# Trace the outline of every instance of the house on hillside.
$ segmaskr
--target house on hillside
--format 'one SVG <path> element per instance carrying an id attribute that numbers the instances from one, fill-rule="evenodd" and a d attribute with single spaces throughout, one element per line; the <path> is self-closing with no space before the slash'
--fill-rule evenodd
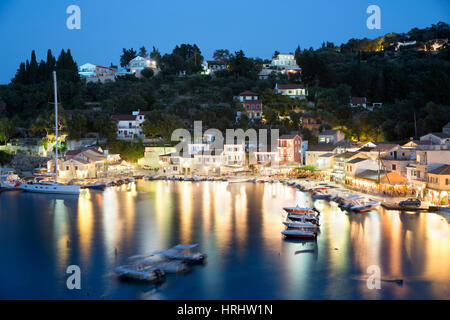
<path id="1" fill-rule="evenodd" d="M 136 57 L 130 61 L 127 67 L 128 71 L 134 74 L 138 77 L 142 76 L 141 75 L 142 70 L 146 69 L 144 68 L 149 68 L 153 70 L 155 74 L 158 73 L 159 70 L 155 60 L 149 58 L 138 56 Z"/>
<path id="2" fill-rule="evenodd" d="M 263 108 L 262 102 L 259 98 L 258 94 L 251 91 L 245 91 L 241 93 L 240 93 L 238 97 L 237 98 L 238 100 L 241 104 L 241 106 L 245 111 L 249 119 L 261 119 L 263 114 L 262 108 Z M 239 113 L 238 116 L 239 118 Z"/>
<path id="3" fill-rule="evenodd" d="M 433 144 L 445 144 L 450 143 L 450 133 L 445 132 L 443 131 L 444 132 L 439 132 L 429 133 L 421 137 L 420 136 L 420 141 L 428 141 L 432 143 Z"/>
<path id="4" fill-rule="evenodd" d="M 274 89 L 277 94 L 281 94 L 289 96 L 290 98 L 294 98 L 305 99 L 307 95 L 307 91 L 304 85 L 302 84 L 278 84 L 278 82 L 275 86 L 275 89 Z"/>
<path id="5" fill-rule="evenodd" d="M 215 72 L 223 70 L 226 70 L 227 68 L 226 64 L 224 62 L 216 60 L 205 60 L 202 64 L 202 74 L 207 75 L 213 75 Z"/>
<path id="6" fill-rule="evenodd" d="M 117 69 L 89 63 L 81 65 L 78 69 L 78 73 L 82 78 L 86 79 L 86 82 L 97 82 L 99 81 L 103 83 L 107 80 L 114 81 L 117 73 Z"/>
<path id="7" fill-rule="evenodd" d="M 296 61 L 295 56 L 291 53 L 280 53 L 277 55 L 272 59 L 271 66 L 276 68 L 278 69 L 282 69 L 299 68 Z"/>
<path id="8" fill-rule="evenodd" d="M 143 131 L 143 124 L 146 118 L 146 115 L 150 112 L 143 111 L 137 110 L 139 111 L 134 111 L 129 115 L 113 115 L 112 118 L 117 121 L 117 139 L 128 139 L 141 138 L 145 138 Z"/>
<path id="9" fill-rule="evenodd" d="M 345 135 L 342 131 L 338 130 L 323 130 L 323 131 L 319 133 L 318 139 L 318 143 L 334 144 L 335 145 L 345 139 Z"/>
<path id="10" fill-rule="evenodd" d="M 367 101 L 366 97 L 352 97 L 350 103 L 350 107 L 360 107 L 367 108 Z"/>

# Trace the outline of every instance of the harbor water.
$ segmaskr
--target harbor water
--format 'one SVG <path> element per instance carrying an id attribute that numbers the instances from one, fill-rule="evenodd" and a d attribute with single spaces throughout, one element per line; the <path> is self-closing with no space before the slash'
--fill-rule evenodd
<path id="1" fill-rule="evenodd" d="M 341 211 L 335 203 L 322 200 L 312 201 L 309 194 L 279 183 L 177 182 L 172 181 L 140 181 L 100 191 L 83 190 L 80 197 L 29 193 L 12 191 L 0 193 L 0 299 L 450 299 L 450 242 L 448 217 L 437 213 L 402 213 L 380 209 L 360 214 Z M 179 244 L 199 243 L 199 251 L 207 254 L 207 263 L 196 266 L 187 274 L 167 275 L 165 281 L 157 285 L 119 281 L 113 271 L 114 267 L 126 263 L 127 257 L 169 248 Z M 282 207 L 295 205 L 314 206 L 321 212 L 320 219 L 321 229 L 316 241 L 292 241 L 283 239 Z M 80 266 L 81 275 L 81 289 L 68 289 L 66 282 L 70 274 L 65 272 L 70 265 Z M 369 288 L 367 278 L 373 274 L 373 270 L 379 270 L 381 278 L 380 288 Z"/>

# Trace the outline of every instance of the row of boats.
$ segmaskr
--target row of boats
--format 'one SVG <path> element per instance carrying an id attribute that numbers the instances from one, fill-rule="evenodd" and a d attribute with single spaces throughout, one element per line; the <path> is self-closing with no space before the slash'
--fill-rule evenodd
<path id="1" fill-rule="evenodd" d="M 67 195 L 78 195 L 82 189 L 86 189 L 103 190 L 107 187 L 119 186 L 135 182 L 138 179 L 142 178 L 143 176 L 128 177 L 94 183 L 83 183 L 75 184 L 73 181 L 67 184 L 62 183 L 50 180 L 49 177 L 36 177 L 31 181 L 22 180 L 12 169 L 1 168 L 0 171 L 0 191 L 15 190 L 40 193 L 64 194 Z"/>
<path id="2" fill-rule="evenodd" d="M 207 255 L 193 250 L 199 245 L 195 244 L 189 244 L 187 245 L 179 244 L 169 249 L 145 254 L 131 256 L 127 260 L 127 264 L 114 268 L 114 271 L 120 279 L 131 280 L 135 280 L 147 282 L 160 282 L 164 280 L 166 274 L 185 273 L 189 271 L 192 265 L 197 264 L 203 264 L 206 260 Z"/>
<path id="3" fill-rule="evenodd" d="M 311 193 L 311 198 L 314 200 L 324 200 L 336 202 L 342 210 L 354 212 L 367 212 L 376 209 L 381 205 L 381 201 L 369 198 L 363 195 L 351 193 L 351 192 L 333 186 L 326 183 L 315 183 L 311 185 L 298 183 L 294 181 L 284 181 L 282 182 L 294 187 L 299 190 Z"/>
<path id="4" fill-rule="evenodd" d="M 287 238 L 315 239 L 320 230 L 320 226 L 319 221 L 320 213 L 317 209 L 313 208 L 304 208 L 297 206 L 293 207 L 284 207 L 285 221 L 281 222 L 286 226 L 286 229 L 280 233 Z"/>

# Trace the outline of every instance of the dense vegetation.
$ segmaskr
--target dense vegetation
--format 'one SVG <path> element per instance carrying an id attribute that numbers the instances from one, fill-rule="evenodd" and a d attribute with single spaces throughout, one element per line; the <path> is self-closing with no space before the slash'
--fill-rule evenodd
<path id="1" fill-rule="evenodd" d="M 48 51 L 47 60 L 37 63 L 34 50 L 29 61 L 22 63 L 11 83 L 0 87 L 0 143 L 15 137 L 46 135 L 52 127 L 53 97 L 51 70 L 57 70 L 59 96 L 62 106 L 60 126 L 73 138 L 80 138 L 94 132 L 114 142 L 115 124 L 109 117 L 113 114 L 127 114 L 136 109 L 151 111 L 143 130 L 150 137 L 168 137 L 173 128 L 182 126 L 191 127 L 193 120 L 202 120 L 204 126 L 221 129 L 237 127 L 248 128 L 279 128 L 282 134 L 297 129 L 312 140 L 311 134 L 301 126 L 299 108 L 320 119 L 324 128 L 341 128 L 351 138 L 361 140 L 386 140 L 397 141 L 416 136 L 414 121 L 416 118 L 417 136 L 440 129 L 450 118 L 450 50 L 446 44 L 437 51 L 430 51 L 432 39 L 449 38 L 449 26 L 443 22 L 425 29 L 414 29 L 404 34 L 391 34 L 375 39 L 352 39 L 340 47 L 328 42 L 318 49 L 295 50 L 296 59 L 302 70 L 302 80 L 308 87 L 308 101 L 298 101 L 273 93 L 275 83 L 289 83 L 289 79 L 282 75 L 272 76 L 265 80 L 258 80 L 258 73 L 268 61 L 246 57 L 243 51 L 232 53 L 225 49 L 217 50 L 213 57 L 229 66 L 226 70 L 216 72 L 214 77 L 200 74 L 203 57 L 199 48 L 194 44 L 182 44 L 163 56 L 155 47 L 149 54 L 144 46 L 138 50 L 124 48 L 120 60 L 123 67 L 137 55 L 152 56 L 161 68 L 161 73 L 144 72 L 142 79 L 131 76 L 119 77 L 115 82 L 97 83 L 86 83 L 78 78 L 77 67 L 69 50 L 61 52 L 57 59 Z M 261 93 L 264 104 L 264 122 L 253 122 L 243 116 L 236 123 L 236 112 L 240 107 L 232 98 L 246 89 Z M 382 106 L 370 110 L 348 107 L 351 96 L 366 97 L 370 102 L 382 102 Z M 397 41 L 416 41 L 415 46 L 395 49 Z M 74 110 L 69 118 L 66 110 Z"/>

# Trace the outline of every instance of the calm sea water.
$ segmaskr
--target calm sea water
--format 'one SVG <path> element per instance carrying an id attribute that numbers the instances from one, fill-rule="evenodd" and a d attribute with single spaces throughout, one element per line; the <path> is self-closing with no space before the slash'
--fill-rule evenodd
<path id="1" fill-rule="evenodd" d="M 308 195 L 282 184 L 202 182 L 141 181 L 135 184 L 99 191 L 86 192 L 79 197 L 12 192 L 0 192 L 0 298 L 7 299 L 423 299 L 450 299 L 450 242 L 448 218 L 434 213 L 402 214 L 381 209 L 363 214 L 346 214 L 334 204 L 321 200 L 313 202 Z M 129 256 L 168 248 L 179 243 L 198 243 L 200 251 L 208 255 L 207 264 L 193 268 L 190 273 L 183 275 L 168 275 L 161 285 L 129 283 L 117 280 L 111 269 L 124 263 Z M 282 206 L 297 204 L 321 209 L 321 232 L 316 242 L 285 241 L 282 237 Z M 372 265 L 380 266 L 382 279 L 403 279 L 403 285 L 382 281 L 380 290 L 367 288 L 367 268 Z M 81 290 L 70 290 L 66 288 L 67 265 L 78 265 L 81 269 Z"/>

